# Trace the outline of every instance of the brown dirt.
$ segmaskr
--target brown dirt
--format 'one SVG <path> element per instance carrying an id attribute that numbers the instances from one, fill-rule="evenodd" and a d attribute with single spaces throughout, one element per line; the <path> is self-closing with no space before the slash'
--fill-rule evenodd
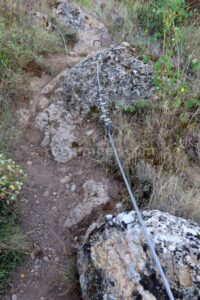
<path id="1" fill-rule="evenodd" d="M 19 204 L 21 213 L 21 223 L 22 229 L 26 237 L 30 244 L 30 250 L 24 263 L 13 273 L 11 286 L 2 300 L 10 300 L 13 294 L 17 295 L 17 300 L 42 300 L 81 299 L 80 291 L 78 281 L 76 274 L 76 248 L 81 236 L 85 231 L 88 225 L 98 217 L 106 212 L 110 212 L 112 207 L 108 206 L 103 208 L 97 212 L 83 224 L 70 232 L 64 229 L 64 223 L 69 213 L 78 202 L 82 201 L 83 197 L 82 186 L 86 180 L 91 179 L 98 181 L 104 182 L 107 175 L 103 170 L 98 167 L 89 154 L 78 157 L 65 164 L 55 162 L 47 149 L 41 147 L 41 137 L 30 121 L 23 131 L 18 145 L 14 154 L 18 161 L 24 168 L 27 175 L 27 179 L 19 200 Z M 28 95 L 26 101 L 22 101 L 20 105 L 23 108 L 29 109 L 31 97 L 39 97 L 40 91 L 53 77 L 44 72 L 40 77 L 35 77 L 31 79 Z M 46 62 L 51 68 L 51 72 L 54 76 L 66 68 L 66 63 L 65 58 L 56 56 L 49 58 Z M 109 183 L 109 194 L 114 203 L 121 195 L 121 188 L 119 183 L 113 180 L 107 180 Z M 72 183 L 76 184 L 76 189 L 73 193 L 61 181 L 62 178 L 71 173 Z M 83 132 L 91 128 L 91 124 L 87 122 L 81 125 L 77 135 L 82 137 Z M 80 58 L 71 58 L 70 64 L 72 65 L 80 60 Z"/>

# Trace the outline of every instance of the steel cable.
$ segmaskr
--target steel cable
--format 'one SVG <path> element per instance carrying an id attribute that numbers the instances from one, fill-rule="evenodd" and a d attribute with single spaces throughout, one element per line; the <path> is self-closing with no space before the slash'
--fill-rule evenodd
<path id="1" fill-rule="evenodd" d="M 143 231 L 145 237 L 149 248 L 151 252 L 153 260 L 161 277 L 162 280 L 167 293 L 170 300 L 174 300 L 174 299 L 168 279 L 164 272 L 152 241 L 147 229 L 146 225 L 138 206 L 136 200 L 129 183 L 128 179 L 126 175 L 121 161 L 118 154 L 112 135 L 111 125 L 111 121 L 109 117 L 107 108 L 106 107 L 106 103 L 103 101 L 101 84 L 100 83 L 100 69 L 99 62 L 97 62 L 97 72 L 98 94 L 98 99 L 100 107 L 102 114 L 101 118 L 104 122 L 106 129 L 108 138 L 110 142 L 114 155 L 115 159 L 120 171 L 124 181 L 130 197 L 133 206 L 136 212 L 138 219 Z"/>
<path id="2" fill-rule="evenodd" d="M 65 50 L 66 56 L 68 56 L 68 51 L 66 43 L 65 38 L 63 34 L 59 28 L 55 25 L 52 23 L 51 22 L 52 27 L 59 33 L 62 39 Z"/>

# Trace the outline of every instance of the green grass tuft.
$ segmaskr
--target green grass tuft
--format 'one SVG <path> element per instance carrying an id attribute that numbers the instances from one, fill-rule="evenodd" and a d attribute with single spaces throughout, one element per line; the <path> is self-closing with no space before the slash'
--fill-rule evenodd
<path id="1" fill-rule="evenodd" d="M 0 294 L 2 294 L 7 286 L 9 282 L 9 277 L 11 272 L 18 264 L 22 262 L 25 256 L 24 252 L 28 249 L 27 248 L 24 242 L 24 239 L 21 233 L 19 228 L 12 219 L 8 219 L 3 221 L 2 220 L 0 216 Z"/>

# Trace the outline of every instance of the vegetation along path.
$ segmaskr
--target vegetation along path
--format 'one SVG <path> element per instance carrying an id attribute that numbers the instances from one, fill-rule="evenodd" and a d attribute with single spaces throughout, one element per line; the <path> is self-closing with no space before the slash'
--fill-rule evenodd
<path id="1" fill-rule="evenodd" d="M 105 172 L 101 170 L 91 158 L 90 150 L 87 154 L 77 156 L 64 163 L 55 161 L 47 147 L 41 146 L 42 135 L 34 125 L 36 116 L 45 106 L 46 94 L 51 93 L 62 79 L 65 71 L 96 49 L 97 45 L 90 43 L 97 38 L 94 33 L 89 36 L 89 45 L 79 45 L 75 44 L 74 48 L 79 50 L 67 57 L 63 55 L 53 55 L 45 60 L 46 69 L 51 68 L 51 75 L 46 71 L 39 72 L 39 76 L 33 76 L 28 84 L 27 95 L 21 97 L 26 100 L 21 101 L 19 105 L 17 115 L 23 129 L 15 154 L 17 160 L 24 168 L 27 178 L 20 196 L 20 217 L 22 221 L 22 228 L 28 242 L 28 255 L 24 262 L 13 274 L 12 286 L 7 292 L 3 299 L 37 300 L 80 299 L 79 286 L 76 271 L 76 264 L 74 260 L 76 247 L 78 241 L 76 235 L 80 234 L 84 227 L 78 230 L 66 228 L 65 223 L 67 218 L 74 210 L 77 204 L 82 202 L 84 194 L 89 202 L 94 195 L 91 193 L 99 193 L 98 197 L 108 197 L 117 201 L 119 197 L 119 184 L 113 180 L 109 180 Z M 76 143 L 82 145 L 82 151 L 86 150 L 87 145 L 93 130 L 93 125 L 86 120 L 82 120 L 76 117 L 76 124 L 74 128 L 74 135 L 78 137 Z M 79 222 L 80 215 L 74 215 L 72 226 Z M 104 211 L 109 207 L 99 207 L 98 215 Z M 88 213 L 86 224 L 93 219 Z M 92 18 L 93 23 L 97 22 Z M 59 75 L 53 79 L 57 73 Z M 95 191 L 95 183 L 97 186 Z"/>
<path id="2" fill-rule="evenodd" d="M 196 0 L 58 0 L 35 1 L 31 0 L 3 0 L 0 7 L 0 195 L 0 300 L 42 300 L 81 299 L 77 266 L 77 248 L 89 226 L 100 217 L 131 209 L 123 184 L 120 179 L 99 116 L 96 100 L 98 89 L 96 74 L 97 60 L 103 71 L 100 75 L 104 93 L 103 97 L 110 105 L 109 110 L 112 114 L 115 143 L 137 197 L 140 208 L 144 210 L 158 210 L 180 217 L 189 218 L 196 222 L 200 221 L 200 130 L 200 88 L 199 5 Z M 22 171 L 8 156 L 23 168 L 25 175 L 23 187 L 21 181 Z M 141 289 L 135 296 L 142 295 Z M 150 290 L 157 290 L 151 284 Z M 90 293 L 96 293 L 92 287 Z M 20 227 L 23 236 L 18 232 Z M 157 291 L 160 297 L 160 286 Z"/>

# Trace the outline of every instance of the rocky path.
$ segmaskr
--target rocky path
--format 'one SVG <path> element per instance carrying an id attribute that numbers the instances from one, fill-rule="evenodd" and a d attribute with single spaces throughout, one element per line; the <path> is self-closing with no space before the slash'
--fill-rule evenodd
<path id="1" fill-rule="evenodd" d="M 29 129 L 20 145 L 18 157 L 21 162 L 24 166 L 28 179 L 21 196 L 20 202 L 22 225 L 25 234 L 30 242 L 30 252 L 25 263 L 18 270 L 14 275 L 14 281 L 10 294 L 3 299 L 12 299 L 11 295 L 17 295 L 17 299 L 25 300 L 44 299 L 52 300 L 61 299 L 80 299 L 76 273 L 76 266 L 74 260 L 77 242 L 76 236 L 84 232 L 84 226 L 89 224 L 93 220 L 91 214 L 87 212 L 83 213 L 91 219 L 84 219 L 80 214 L 76 214 L 76 208 L 78 204 L 83 202 L 86 196 L 86 206 L 93 200 L 98 207 L 98 201 L 102 201 L 102 204 L 109 204 L 110 200 L 117 200 L 119 188 L 116 183 L 108 180 L 103 172 L 91 161 L 90 157 L 78 158 L 74 158 L 65 164 L 57 163 L 53 160 L 51 155 L 39 146 L 40 138 L 37 131 Z M 109 207 L 101 207 L 97 213 L 100 214 Z M 81 227 L 73 228 L 81 219 Z M 70 218 L 69 226 L 65 225 L 66 221 L 68 225 L 68 218 Z M 69 228 L 72 223 L 72 230 Z"/>
<path id="2" fill-rule="evenodd" d="M 69 121 L 69 115 L 63 116 L 64 112 L 56 105 L 59 94 L 54 93 L 66 72 L 88 54 L 99 49 L 103 45 L 96 45 L 93 41 L 101 38 L 110 39 L 104 26 L 92 18 L 69 6 L 67 1 L 58 5 L 57 12 L 67 22 L 79 22 L 73 26 L 78 26 L 80 38 L 73 51 L 73 57 L 69 57 L 67 62 L 64 56 L 55 56 L 46 60 L 52 70 L 52 74 L 59 74 L 55 79 L 45 73 L 40 77 L 36 77 L 31 80 L 27 98 L 30 101 L 21 102 L 18 112 L 18 116 L 23 128 L 23 133 L 20 139 L 19 144 L 15 152 L 18 162 L 22 164 L 27 175 L 27 180 L 24 186 L 19 202 L 21 214 L 22 229 L 28 240 L 30 247 L 26 260 L 13 274 L 12 286 L 1 300 L 38 300 L 81 299 L 80 294 L 75 261 L 76 248 L 79 237 L 97 214 L 108 212 L 116 204 L 120 194 L 120 184 L 113 180 L 108 179 L 107 175 L 94 162 L 89 148 L 92 133 L 94 135 L 94 126 L 84 118 L 80 118 L 78 114 L 74 115 Z M 50 98 L 51 94 L 54 94 L 55 104 Z"/>

